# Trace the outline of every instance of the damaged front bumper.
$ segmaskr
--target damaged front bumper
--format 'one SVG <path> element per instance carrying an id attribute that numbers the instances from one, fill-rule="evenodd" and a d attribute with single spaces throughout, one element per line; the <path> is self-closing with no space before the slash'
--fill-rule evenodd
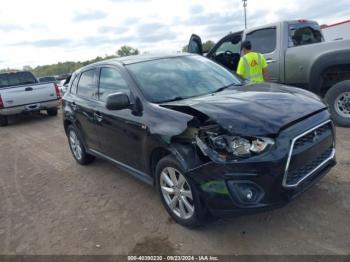
<path id="1" fill-rule="evenodd" d="M 233 161 L 222 163 L 215 161 L 210 161 L 201 165 L 192 168 L 188 170 L 188 176 L 192 178 L 204 202 L 209 210 L 216 216 L 228 216 L 255 213 L 269 210 L 283 206 L 304 192 L 322 178 L 336 164 L 335 153 L 334 132 L 328 119 L 315 116 L 299 123 L 281 132 L 276 139 L 276 144 L 273 149 L 266 153 L 261 155 L 239 161 Z M 295 153 L 295 168 L 307 166 L 314 161 L 316 155 L 323 156 L 318 152 L 328 152 L 327 150 L 332 149 L 332 154 L 328 156 L 327 160 L 315 166 L 312 173 L 303 179 L 297 186 L 287 187 L 283 184 L 283 180 L 286 173 L 287 160 L 291 151 L 291 140 L 311 128 L 320 124 L 329 125 L 329 129 L 320 140 L 302 150 Z"/>

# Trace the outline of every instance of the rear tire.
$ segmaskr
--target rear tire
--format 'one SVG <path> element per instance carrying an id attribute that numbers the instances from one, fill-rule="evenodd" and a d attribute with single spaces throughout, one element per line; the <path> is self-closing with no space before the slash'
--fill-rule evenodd
<path id="1" fill-rule="evenodd" d="M 58 112 L 58 109 L 56 108 L 51 108 L 47 109 L 47 114 L 50 116 L 57 116 Z"/>
<path id="2" fill-rule="evenodd" d="M 337 83 L 332 87 L 330 89 L 325 96 L 325 100 L 329 107 L 330 113 L 331 111 L 332 118 L 337 125 L 346 127 L 350 127 L 350 80 L 346 80 Z"/>
<path id="3" fill-rule="evenodd" d="M 201 201 L 197 187 L 191 179 L 191 178 L 187 176 L 183 167 L 173 156 L 166 156 L 159 161 L 156 168 L 157 189 L 158 191 L 163 205 L 171 217 L 179 224 L 190 228 L 197 227 L 209 221 L 210 215 L 206 208 Z"/>
<path id="4" fill-rule="evenodd" d="M 75 126 L 70 125 L 67 130 L 68 141 L 69 143 L 70 149 L 74 158 L 78 163 L 82 165 L 86 165 L 94 161 L 95 157 L 87 153 L 81 138 L 80 138 L 79 134 L 75 128 L 73 127 Z"/>
<path id="5" fill-rule="evenodd" d="M 0 115 L 0 126 L 2 126 L 3 127 L 8 125 L 8 117 L 6 116 Z"/>

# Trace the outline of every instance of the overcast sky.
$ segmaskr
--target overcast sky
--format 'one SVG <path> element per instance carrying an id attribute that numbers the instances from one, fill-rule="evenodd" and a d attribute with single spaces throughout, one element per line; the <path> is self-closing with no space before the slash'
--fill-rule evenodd
<path id="1" fill-rule="evenodd" d="M 244 29 L 242 0 L 94 0 L 5 0 L 1 0 L 0 9 L 0 68 L 14 67 L 19 68 L 25 65 L 35 66 L 67 61 L 80 61 L 115 53 L 120 46 L 125 44 L 130 45 L 143 51 L 154 52 L 175 51 L 180 50 L 187 43 L 191 33 L 196 33 L 202 36 L 203 41 L 210 39 L 216 41 L 228 33 Z M 339 22 L 350 18 L 349 0 L 248 0 L 248 26 L 258 25 L 279 20 L 301 18 L 316 19 L 320 24 Z"/>

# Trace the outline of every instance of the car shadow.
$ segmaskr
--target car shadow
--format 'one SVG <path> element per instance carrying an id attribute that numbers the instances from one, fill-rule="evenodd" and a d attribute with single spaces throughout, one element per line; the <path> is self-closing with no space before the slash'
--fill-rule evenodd
<path id="1" fill-rule="evenodd" d="M 34 113 L 16 115 L 8 117 L 8 125 L 11 126 L 20 126 L 30 124 L 37 122 L 50 121 L 48 120 L 52 119 L 52 116 L 48 116 L 47 114 L 39 112 L 32 112 Z"/>

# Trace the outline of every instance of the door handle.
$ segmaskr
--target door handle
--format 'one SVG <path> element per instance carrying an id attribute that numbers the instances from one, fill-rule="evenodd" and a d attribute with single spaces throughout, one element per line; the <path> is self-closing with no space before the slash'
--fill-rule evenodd
<path id="1" fill-rule="evenodd" d="M 75 102 L 72 102 L 71 105 L 72 109 L 75 110 L 77 109 L 77 106 Z"/>
<path id="2" fill-rule="evenodd" d="M 267 64 L 274 63 L 278 62 L 277 61 L 273 59 L 269 58 L 266 59 Z"/>
<path id="3" fill-rule="evenodd" d="M 102 122 L 103 120 L 103 116 L 98 112 L 94 112 L 94 117 L 98 122 Z"/>
<path id="4" fill-rule="evenodd" d="M 31 87 L 27 87 L 26 86 L 25 91 L 33 91 L 33 88 Z"/>

